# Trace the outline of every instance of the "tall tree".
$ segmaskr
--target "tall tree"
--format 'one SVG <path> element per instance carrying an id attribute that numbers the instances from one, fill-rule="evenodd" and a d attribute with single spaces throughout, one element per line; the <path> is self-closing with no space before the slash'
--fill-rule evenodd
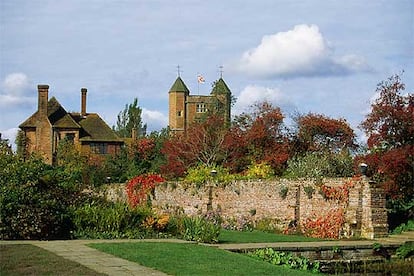
<path id="1" fill-rule="evenodd" d="M 235 118 L 231 130 L 230 139 L 225 140 L 229 153 L 229 158 L 227 166 L 234 172 L 239 172 L 244 170 L 253 163 L 258 163 L 267 162 L 274 170 L 276 174 L 280 174 L 284 168 L 289 155 L 289 146 L 284 132 L 283 121 L 283 115 L 278 107 L 273 106 L 267 102 L 263 102 L 252 105 L 252 111 L 248 113 L 243 113 Z"/>
<path id="2" fill-rule="evenodd" d="M 294 136 L 294 147 L 295 153 L 315 152 L 324 151 L 332 153 L 336 153 L 344 150 L 355 149 L 356 147 L 354 131 L 346 121 L 345 119 L 335 119 L 319 114 L 310 113 L 306 115 L 300 115 L 295 118 L 297 126 L 297 133 L 295 138 Z"/>
<path id="3" fill-rule="evenodd" d="M 403 93 L 405 86 L 400 75 L 395 75 L 378 84 L 376 91 L 378 97 L 371 106 L 371 111 L 360 125 L 368 137 L 368 145 L 369 153 L 359 158 L 369 165 L 370 172 L 376 179 L 382 183 L 388 196 L 389 209 L 395 211 L 391 214 L 390 227 L 394 226 L 399 223 L 401 219 L 414 215 L 414 143 L 414 93 Z"/>
<path id="4" fill-rule="evenodd" d="M 145 136 L 146 132 L 147 125 L 142 123 L 142 109 L 138 105 L 138 98 L 134 98 L 134 102 L 130 104 L 126 104 L 124 110 L 119 113 L 117 117 L 117 121 L 116 126 L 113 126 L 113 130 L 117 133 L 118 136 L 124 138 L 128 137 L 132 137 L 132 130 L 135 129 L 137 137 L 134 138 Z"/>
<path id="5" fill-rule="evenodd" d="M 225 125 L 224 119 L 220 116 L 216 115 L 212 115 L 204 121 L 192 124 L 186 132 L 186 134 L 173 136 L 164 143 L 161 151 L 166 157 L 166 164 L 161 167 L 163 174 L 172 177 L 182 176 L 189 167 L 199 164 L 210 166 L 214 164 L 221 165 L 227 157 L 227 152 L 224 146 L 224 142 L 228 133 L 228 129 Z"/>
<path id="6" fill-rule="evenodd" d="M 24 160 L 27 156 L 27 138 L 22 130 L 18 130 L 17 134 L 16 135 L 16 139 L 15 141 L 17 148 L 16 152 L 18 156 L 24 158 Z"/>
<path id="7" fill-rule="evenodd" d="M 365 120 L 361 123 L 361 127 L 366 133 L 368 137 L 368 146 L 371 148 L 380 146 L 390 148 L 396 148 L 406 144 L 414 145 L 414 95 L 409 93 L 403 96 L 402 93 L 405 89 L 405 85 L 401 80 L 400 75 L 395 75 L 378 84 L 376 92 L 379 96 L 371 106 L 371 112 L 366 116 Z"/>
<path id="8" fill-rule="evenodd" d="M 3 140 L 2 135 L 0 132 L 0 153 L 3 153 L 12 154 L 12 150 L 10 144 L 9 146 L 9 141 L 8 139 L 4 139 Z"/>

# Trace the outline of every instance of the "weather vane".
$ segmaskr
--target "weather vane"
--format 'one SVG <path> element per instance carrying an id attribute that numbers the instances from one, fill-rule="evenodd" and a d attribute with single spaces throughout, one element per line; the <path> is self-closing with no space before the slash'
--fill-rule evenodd
<path id="1" fill-rule="evenodd" d="M 220 78 L 222 78 L 223 74 L 223 67 L 224 69 L 223 65 L 221 65 L 219 66 Z"/>
<path id="2" fill-rule="evenodd" d="M 180 73 L 182 72 L 180 69 L 180 65 L 177 65 L 177 69 L 178 77 L 180 77 Z"/>

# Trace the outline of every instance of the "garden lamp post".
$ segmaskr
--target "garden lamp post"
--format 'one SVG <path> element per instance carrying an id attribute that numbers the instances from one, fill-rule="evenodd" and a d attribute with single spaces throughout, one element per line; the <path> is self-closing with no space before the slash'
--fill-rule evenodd
<path id="1" fill-rule="evenodd" d="M 365 163 L 360 163 L 359 166 L 360 173 L 364 176 L 366 176 L 367 172 L 368 165 Z"/>
<path id="2" fill-rule="evenodd" d="M 210 173 L 213 178 L 214 179 L 217 174 L 217 171 L 214 169 L 212 169 Z"/>

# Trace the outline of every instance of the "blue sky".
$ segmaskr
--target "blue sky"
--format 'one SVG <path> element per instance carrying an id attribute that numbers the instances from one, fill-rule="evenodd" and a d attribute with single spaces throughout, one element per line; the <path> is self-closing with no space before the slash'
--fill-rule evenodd
<path id="1" fill-rule="evenodd" d="M 249 105 L 265 99 L 282 108 L 286 116 L 296 112 L 304 113 L 313 112 L 336 118 L 345 118 L 355 130 L 368 111 L 378 82 L 404 70 L 403 80 L 407 86 L 407 91 L 412 93 L 414 85 L 414 5 L 412 0 L 399 0 L 389 1 L 373 0 L 357 1 L 317 0 L 195 1 L 83 0 L 1 0 L 0 6 L 0 131 L 4 137 L 13 139 L 19 125 L 37 109 L 37 84 L 50 84 L 49 96 L 55 96 L 67 111 L 80 111 L 80 87 L 88 88 L 87 112 L 98 112 L 111 127 L 115 123 L 117 114 L 136 97 L 144 111 L 143 118 L 150 130 L 158 130 L 168 125 L 168 91 L 177 76 L 177 64 L 182 69 L 181 76 L 193 94 L 209 94 L 212 82 L 220 76 L 219 66 L 223 66 L 223 77 L 238 100 L 233 110 L 234 114 L 246 111 Z M 197 76 L 200 72 L 207 82 L 197 87 Z"/>

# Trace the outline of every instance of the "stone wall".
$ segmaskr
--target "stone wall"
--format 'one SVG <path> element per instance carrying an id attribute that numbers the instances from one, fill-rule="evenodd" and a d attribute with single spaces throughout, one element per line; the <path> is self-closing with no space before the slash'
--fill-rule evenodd
<path id="1" fill-rule="evenodd" d="M 343 208 L 345 221 L 342 231 L 342 236 L 359 236 L 367 238 L 372 238 L 386 235 L 388 230 L 387 221 L 387 215 L 385 207 L 385 197 L 382 189 L 375 184 L 362 177 L 353 179 L 349 178 L 326 179 L 319 183 L 309 180 L 301 180 L 295 181 L 283 179 L 267 181 L 238 181 L 221 187 L 216 185 L 199 188 L 192 186 L 187 186 L 183 183 L 178 182 L 161 185 L 156 187 L 152 200 L 152 205 L 161 212 L 173 212 L 179 209 L 188 215 L 197 215 L 206 213 L 208 209 L 219 210 L 223 218 L 245 218 L 256 222 L 267 219 L 278 222 L 278 226 L 282 229 L 293 223 L 300 225 L 308 219 L 313 219 L 317 217 L 323 217 L 333 210 Z M 345 202 L 335 199 L 327 199 L 321 192 L 321 185 L 338 188 L 343 187 L 345 183 L 350 183 L 348 191 L 349 195 Z"/>
<path id="2" fill-rule="evenodd" d="M 310 180 L 289 180 L 283 179 L 264 181 L 239 181 L 226 185 L 212 185 L 198 188 L 194 185 L 190 185 L 180 182 L 170 182 L 161 184 L 156 187 L 151 199 L 153 207 L 160 212 L 169 212 L 173 213 L 179 211 L 191 216 L 205 214 L 208 210 L 219 211 L 224 219 L 231 219 L 244 218 L 254 222 L 258 222 L 264 219 L 275 222 L 280 229 L 284 229 L 290 224 L 302 225 L 308 219 L 314 219 L 318 217 L 324 217 L 334 210 L 340 209 L 344 211 L 344 223 L 341 235 L 349 237 L 358 236 L 371 239 L 387 235 L 388 230 L 384 191 L 378 185 L 364 177 L 358 178 L 345 178 L 325 179 L 320 183 Z M 322 186 L 338 188 L 347 187 L 345 201 L 332 198 L 327 198 L 321 190 Z M 126 199 L 123 189 L 124 185 L 117 190 L 113 189 L 107 190 L 106 195 L 111 199 L 121 198 Z"/>

